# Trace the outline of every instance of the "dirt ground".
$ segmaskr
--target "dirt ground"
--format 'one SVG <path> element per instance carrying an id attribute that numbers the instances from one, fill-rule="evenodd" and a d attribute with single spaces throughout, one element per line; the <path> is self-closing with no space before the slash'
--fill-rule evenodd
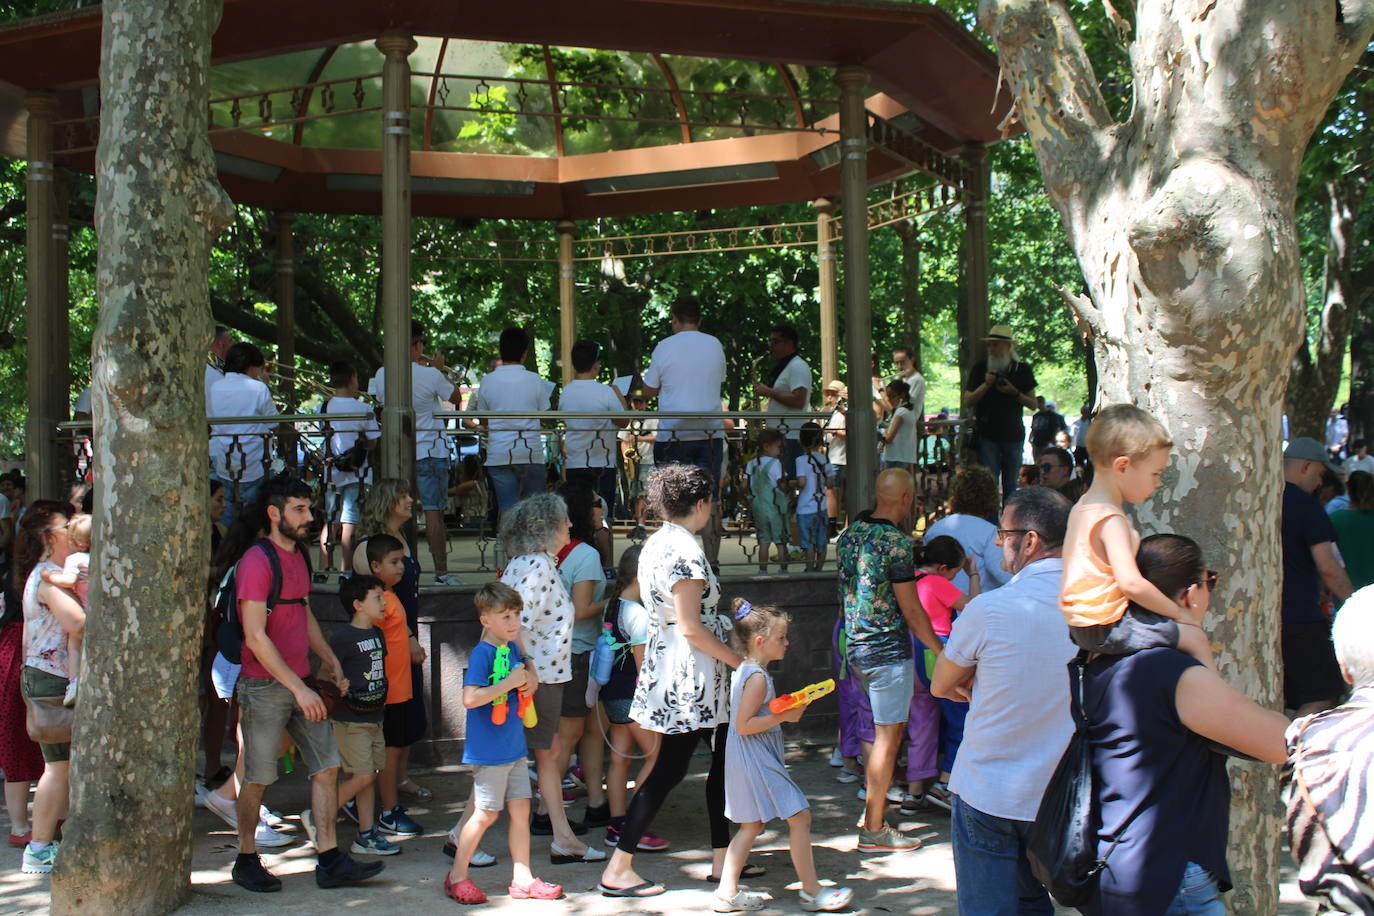
<path id="1" fill-rule="evenodd" d="M 194 811 L 193 897 L 181 912 L 193 916 L 228 916 L 232 914 L 357 912 L 372 915 L 452 911 L 458 907 L 442 895 L 442 882 L 449 863 L 441 855 L 446 832 L 455 822 L 468 793 L 471 777 L 455 768 L 416 774 L 436 794 L 432 802 L 411 804 L 409 814 L 426 827 L 423 836 L 401 841 L 403 853 L 386 858 L 386 871 L 365 885 L 321 891 L 313 881 L 314 854 L 304 840 L 297 816 L 308 800 L 307 784 L 300 772 L 284 778 L 268 792 L 267 804 L 285 815 L 301 841 L 262 857 L 265 865 L 283 879 L 283 891 L 269 895 L 252 894 L 232 884 L 229 873 L 236 851 L 234 837 L 220 820 L 200 807 Z M 854 914 L 901 913 L 910 916 L 954 916 L 957 910 L 948 815 L 936 809 L 915 817 L 894 817 L 901 828 L 923 840 L 922 849 L 903 853 L 866 856 L 855 851 L 856 822 L 863 805 L 854 797 L 857 786 L 838 784 L 827 762 L 829 747 L 791 747 L 788 755 L 793 774 L 813 802 L 815 861 L 822 880 L 854 888 Z M 513 901 L 505 891 L 511 875 L 503 820 L 485 837 L 483 848 L 499 857 L 496 866 L 472 871 L 475 882 L 491 897 L 488 907 L 537 909 L 561 916 L 584 914 L 710 912 L 712 886 L 703 881 L 709 870 L 704 793 L 705 756 L 699 753 L 692 775 L 670 797 L 653 828 L 672 843 L 666 852 L 637 855 L 634 867 L 647 879 L 663 883 L 670 892 L 655 898 L 631 901 L 602 897 L 596 889 L 599 864 L 550 865 L 548 858 L 549 838 L 534 837 L 532 863 L 536 876 L 564 886 L 567 897 L 557 902 Z M 785 824 L 762 834 L 750 862 L 767 867 L 767 875 L 747 882 L 751 888 L 771 894 L 774 904 L 762 913 L 799 912 L 796 879 L 788 856 Z M 0 872 L 0 914 L 47 914 L 49 878 L 19 872 L 20 850 L 12 850 Z M 1281 914 L 1308 916 L 1316 911 L 1298 892 L 1286 853 Z M 338 831 L 343 845 L 351 841 L 355 828 L 342 822 Z M 579 798 L 568 810 L 580 818 L 583 802 Z M 594 829 L 587 838 L 600 842 L 604 832 Z"/>

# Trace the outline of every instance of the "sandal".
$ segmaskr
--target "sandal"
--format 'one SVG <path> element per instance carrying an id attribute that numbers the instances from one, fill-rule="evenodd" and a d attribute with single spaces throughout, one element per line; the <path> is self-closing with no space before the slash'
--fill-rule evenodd
<path id="1" fill-rule="evenodd" d="M 714 912 L 721 913 L 728 913 L 744 911 L 753 911 L 761 909 L 767 905 L 768 899 L 765 895 L 748 891 L 740 888 L 733 897 L 727 898 L 718 895 L 714 896 L 713 907 Z"/>
<path id="2" fill-rule="evenodd" d="M 397 788 L 399 792 L 410 795 L 416 798 L 427 801 L 432 800 L 434 796 L 433 791 L 416 783 L 410 779 L 406 779 L 405 781 L 398 783 Z"/>
<path id="3" fill-rule="evenodd" d="M 561 885 L 550 884 L 535 877 L 529 885 L 523 887 L 513 882 L 509 886 L 509 893 L 512 899 L 556 900 L 563 896 L 563 889 Z"/>
<path id="4" fill-rule="evenodd" d="M 488 898 L 471 880 L 466 878 L 456 884 L 451 882 L 449 876 L 445 875 L 443 886 L 445 894 L 459 904 L 468 905 L 477 905 L 489 902 Z"/>
<path id="5" fill-rule="evenodd" d="M 813 898 L 804 891 L 799 892 L 802 909 L 809 911 L 834 911 L 848 908 L 853 898 L 853 891 L 847 887 L 831 887 L 823 889 Z"/>
<path id="6" fill-rule="evenodd" d="M 666 893 L 666 888 L 662 885 L 647 880 L 639 884 L 623 888 L 612 888 L 602 882 L 598 882 L 598 889 L 603 896 L 623 898 L 645 898 L 660 895 Z"/>
<path id="7" fill-rule="evenodd" d="M 550 862 L 555 865 L 564 864 L 601 862 L 606 859 L 606 853 L 590 846 L 585 847 L 584 851 L 580 853 L 575 853 L 565 850 L 555 842 L 550 844 Z"/>

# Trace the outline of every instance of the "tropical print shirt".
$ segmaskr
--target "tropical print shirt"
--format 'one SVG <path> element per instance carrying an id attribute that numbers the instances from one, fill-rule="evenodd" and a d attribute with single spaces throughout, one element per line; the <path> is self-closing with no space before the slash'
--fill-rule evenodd
<path id="1" fill-rule="evenodd" d="M 913 539 L 889 520 L 873 517 L 871 511 L 862 513 L 841 535 L 837 544 L 839 581 L 848 662 L 864 671 L 913 658 L 909 628 L 894 595 L 893 584 L 915 581 Z"/>

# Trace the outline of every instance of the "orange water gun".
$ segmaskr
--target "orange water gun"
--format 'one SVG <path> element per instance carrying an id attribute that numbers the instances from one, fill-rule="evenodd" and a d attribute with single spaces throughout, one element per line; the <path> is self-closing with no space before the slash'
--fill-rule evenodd
<path id="1" fill-rule="evenodd" d="M 500 682 L 510 675 L 511 671 L 509 646 L 502 646 L 496 650 L 490 682 L 494 685 Z M 537 726 L 537 714 L 532 704 L 532 696 L 521 689 L 518 693 L 518 713 L 527 729 Z M 503 725 L 506 721 L 509 707 L 508 694 L 504 693 L 492 701 L 492 721 L 494 725 Z"/>
<path id="2" fill-rule="evenodd" d="M 780 714 L 796 707 L 808 705 L 815 700 L 834 691 L 836 685 L 834 679 L 830 678 L 807 686 L 797 691 L 780 696 L 771 701 L 769 705 L 770 712 L 774 714 Z"/>

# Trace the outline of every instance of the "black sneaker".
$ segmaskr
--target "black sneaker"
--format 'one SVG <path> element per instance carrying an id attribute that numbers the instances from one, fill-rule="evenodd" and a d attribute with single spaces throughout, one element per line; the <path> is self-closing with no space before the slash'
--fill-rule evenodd
<path id="1" fill-rule="evenodd" d="M 536 813 L 531 815 L 531 834 L 535 836 L 552 836 L 554 832 L 548 815 L 541 815 Z M 588 825 L 584 822 L 569 821 L 569 826 L 574 835 L 579 836 L 585 835 L 588 831 Z"/>
<path id="2" fill-rule="evenodd" d="M 607 802 L 599 806 L 588 806 L 586 810 L 584 821 L 585 825 L 589 828 L 605 827 L 610 821 L 610 814 L 609 803 Z"/>
<path id="3" fill-rule="evenodd" d="M 249 891 L 261 893 L 277 892 L 281 890 L 282 884 L 281 880 L 269 873 L 262 865 L 259 858 L 255 856 L 245 861 L 236 860 L 232 870 L 232 878 L 235 883 Z"/>
<path id="4" fill-rule="evenodd" d="M 315 871 L 316 883 L 321 888 L 328 888 L 357 883 L 372 878 L 384 869 L 385 865 L 381 860 L 368 863 L 358 862 L 341 852 L 329 867 L 317 864 Z"/>

